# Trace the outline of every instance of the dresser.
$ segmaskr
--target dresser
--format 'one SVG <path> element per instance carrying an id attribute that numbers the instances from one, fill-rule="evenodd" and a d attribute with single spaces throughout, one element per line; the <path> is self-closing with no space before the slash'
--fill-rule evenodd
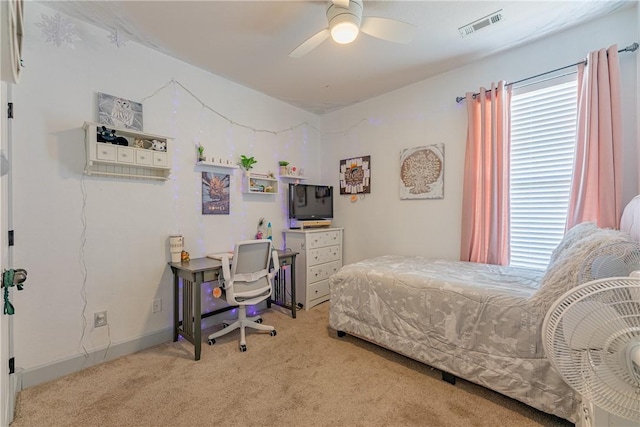
<path id="1" fill-rule="evenodd" d="M 296 300 L 303 304 L 303 308 L 307 310 L 329 299 L 329 277 L 338 271 L 342 266 L 342 250 L 343 228 L 319 228 L 302 230 L 290 229 L 285 231 L 285 247 L 299 253 L 297 258 L 298 266 L 295 279 L 296 287 Z"/>

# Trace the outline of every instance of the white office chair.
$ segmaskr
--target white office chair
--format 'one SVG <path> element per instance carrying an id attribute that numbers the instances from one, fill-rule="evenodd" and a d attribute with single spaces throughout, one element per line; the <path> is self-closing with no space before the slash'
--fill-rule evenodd
<path id="1" fill-rule="evenodd" d="M 227 257 L 222 258 L 222 269 L 224 281 L 223 288 L 226 300 L 231 306 L 238 306 L 238 318 L 234 323 L 232 320 L 223 322 L 223 329 L 208 336 L 208 345 L 215 345 L 215 339 L 236 329 L 240 328 L 240 351 L 246 351 L 245 328 L 249 327 L 257 330 L 270 331 L 271 336 L 277 335 L 274 327 L 261 324 L 263 319 L 259 316 L 247 317 L 247 306 L 256 304 L 265 300 L 271 296 L 276 268 L 279 264 L 277 252 L 273 249 L 271 240 L 249 240 L 236 243 L 231 266 Z M 270 270 L 272 257 L 275 268 Z"/>

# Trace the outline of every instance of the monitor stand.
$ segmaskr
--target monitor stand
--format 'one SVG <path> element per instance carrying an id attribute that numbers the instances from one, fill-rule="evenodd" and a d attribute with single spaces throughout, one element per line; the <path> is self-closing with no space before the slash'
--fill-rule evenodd
<path id="1" fill-rule="evenodd" d="M 306 220 L 302 220 L 290 219 L 289 222 L 289 229 L 293 229 L 322 228 L 331 227 L 332 223 L 330 219 Z"/>

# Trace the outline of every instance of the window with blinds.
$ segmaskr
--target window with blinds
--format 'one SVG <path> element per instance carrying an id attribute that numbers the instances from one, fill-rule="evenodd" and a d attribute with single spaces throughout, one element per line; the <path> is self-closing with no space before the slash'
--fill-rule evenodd
<path id="1" fill-rule="evenodd" d="M 510 221 L 511 230 L 510 243 L 510 265 L 515 266 L 545 269 L 549 262 L 551 253 L 563 237 L 567 212 L 575 145 L 577 102 L 577 82 L 574 74 L 571 81 L 526 91 L 514 91 L 511 108 L 512 118 L 511 140 Z"/>

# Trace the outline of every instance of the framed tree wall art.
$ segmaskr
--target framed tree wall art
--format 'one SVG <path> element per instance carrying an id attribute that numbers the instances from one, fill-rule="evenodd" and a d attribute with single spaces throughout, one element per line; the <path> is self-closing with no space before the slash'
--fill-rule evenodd
<path id="1" fill-rule="evenodd" d="M 350 194 L 371 193 L 371 165 L 370 156 L 364 156 L 355 158 L 342 160 L 340 162 L 340 194 Z"/>
<path id="2" fill-rule="evenodd" d="M 230 181 L 230 174 L 226 174 L 206 172 L 202 172 L 202 214 L 207 214 L 230 215 L 230 193 L 229 189 Z"/>
<path id="3" fill-rule="evenodd" d="M 440 199 L 444 197 L 444 144 L 435 144 L 433 145 L 416 147 L 403 150 L 400 155 L 400 200 L 415 199 Z"/>

